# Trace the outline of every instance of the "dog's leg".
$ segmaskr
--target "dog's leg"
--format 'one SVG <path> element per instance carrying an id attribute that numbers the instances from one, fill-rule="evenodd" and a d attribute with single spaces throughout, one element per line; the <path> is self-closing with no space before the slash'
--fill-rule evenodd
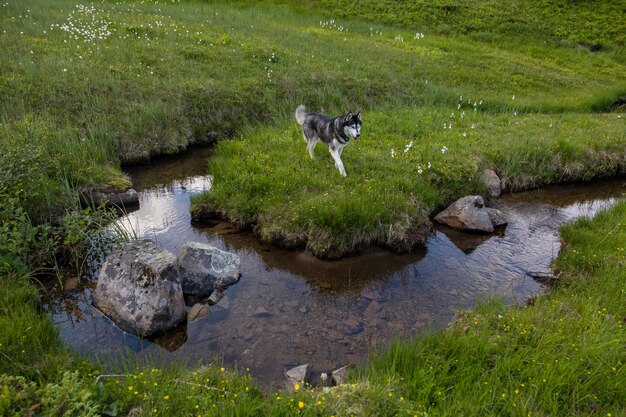
<path id="1" fill-rule="evenodd" d="M 311 159 L 314 159 L 314 150 L 318 140 L 316 139 L 318 138 L 308 139 L 305 136 L 305 138 L 307 141 L 307 148 Z"/>
<path id="2" fill-rule="evenodd" d="M 329 147 L 329 150 L 335 162 L 336 166 L 340 172 L 343 177 L 347 177 L 344 166 L 341 160 L 339 152 L 337 149 L 333 149 Z"/>

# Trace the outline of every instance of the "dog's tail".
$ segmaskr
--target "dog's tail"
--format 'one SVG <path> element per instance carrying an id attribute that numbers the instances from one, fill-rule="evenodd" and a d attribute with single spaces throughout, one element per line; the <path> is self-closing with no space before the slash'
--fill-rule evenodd
<path id="1" fill-rule="evenodd" d="M 305 115 L 306 117 L 305 108 L 303 105 L 299 105 L 296 110 L 295 115 L 296 120 L 299 125 L 303 125 L 305 121 Z"/>

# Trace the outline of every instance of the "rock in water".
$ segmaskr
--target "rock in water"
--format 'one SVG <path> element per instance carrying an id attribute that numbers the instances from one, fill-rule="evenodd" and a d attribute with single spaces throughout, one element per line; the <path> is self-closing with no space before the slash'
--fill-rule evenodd
<path id="1" fill-rule="evenodd" d="M 503 213 L 496 209 L 485 207 L 483 198 L 477 195 L 475 196 L 466 196 L 454 202 L 447 208 L 433 218 L 440 223 L 447 225 L 458 230 L 462 230 L 484 232 L 490 233 L 494 231 L 494 227 L 505 225 L 507 223 Z"/>
<path id="2" fill-rule="evenodd" d="M 332 378 L 335 384 L 338 385 L 344 384 L 347 379 L 348 371 L 349 370 L 349 366 L 344 366 L 342 367 L 337 369 L 333 371 L 332 372 Z"/>
<path id="3" fill-rule="evenodd" d="M 196 242 L 187 242 L 183 247 L 178 258 L 178 264 L 180 269 L 181 283 L 185 294 L 192 294 L 201 297 L 205 297 L 211 294 L 215 288 L 223 288 L 234 284 L 238 282 L 240 277 L 240 258 L 235 254 L 226 252 L 207 244 Z"/>
<path id="4" fill-rule="evenodd" d="M 505 216 L 500 210 L 493 208 L 486 208 L 486 209 L 494 227 L 497 227 L 507 225 L 507 221 Z"/>
<path id="5" fill-rule="evenodd" d="M 309 371 L 308 364 L 304 364 L 290 369 L 285 372 L 286 377 L 291 384 L 296 384 L 296 383 L 300 384 L 306 381 Z"/>
<path id="6" fill-rule="evenodd" d="M 107 258 L 101 270 L 93 297 L 93 304 L 115 322 L 119 327 L 128 332 L 145 337 L 161 332 L 176 326 L 185 320 L 186 312 L 182 289 L 179 280 L 176 258 L 173 254 L 161 248 L 148 239 L 125 244 L 115 249 Z"/>
<path id="7" fill-rule="evenodd" d="M 187 315 L 188 322 L 189 321 L 193 321 L 197 319 L 200 319 L 209 315 L 210 311 L 210 309 L 209 305 L 201 303 L 197 303 L 192 307 Z"/>
<path id="8" fill-rule="evenodd" d="M 447 208 L 435 216 L 435 220 L 458 230 L 464 230 L 490 232 L 494 231 L 493 225 L 487 212 L 484 208 L 484 202 L 482 196 L 467 196 L 456 201 Z"/>

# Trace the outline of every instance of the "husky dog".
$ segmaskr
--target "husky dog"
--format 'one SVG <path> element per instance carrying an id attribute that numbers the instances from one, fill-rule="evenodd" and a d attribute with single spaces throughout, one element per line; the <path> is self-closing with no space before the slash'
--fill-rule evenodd
<path id="1" fill-rule="evenodd" d="M 302 127 L 304 138 L 307 143 L 307 148 L 311 158 L 314 159 L 314 149 L 319 139 L 327 144 L 330 152 L 341 175 L 345 177 L 347 176 L 344 166 L 341 160 L 341 156 L 343 149 L 349 142 L 351 138 L 359 139 L 362 123 L 362 119 L 360 110 L 355 116 L 350 112 L 345 115 L 333 118 L 320 113 L 306 113 L 303 105 L 299 105 L 296 110 L 295 114 L 296 120 Z"/>

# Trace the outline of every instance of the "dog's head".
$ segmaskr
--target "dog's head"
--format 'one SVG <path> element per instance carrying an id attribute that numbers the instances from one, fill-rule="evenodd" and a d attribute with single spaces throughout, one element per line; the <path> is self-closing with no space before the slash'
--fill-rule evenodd
<path id="1" fill-rule="evenodd" d="M 355 139 L 356 141 L 360 136 L 362 124 L 362 118 L 360 110 L 355 116 L 350 111 L 347 115 L 343 116 L 343 129 L 345 134 L 350 137 Z"/>

